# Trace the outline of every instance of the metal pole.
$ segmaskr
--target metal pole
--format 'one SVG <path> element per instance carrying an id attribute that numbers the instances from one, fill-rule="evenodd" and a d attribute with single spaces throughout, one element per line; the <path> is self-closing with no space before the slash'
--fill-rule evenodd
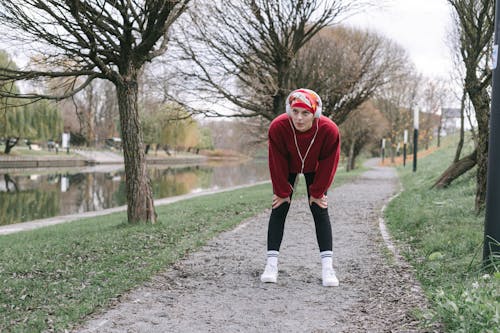
<path id="1" fill-rule="evenodd" d="M 382 139 L 381 149 L 381 153 L 382 165 L 384 164 L 385 152 L 385 143 L 386 139 Z"/>
<path id="2" fill-rule="evenodd" d="M 404 139 L 403 156 L 403 164 L 404 168 L 406 166 L 407 150 L 408 134 L 408 130 L 405 129 L 404 132 Z"/>
<path id="3" fill-rule="evenodd" d="M 483 263 L 487 267 L 492 261 L 493 254 L 498 257 L 500 253 L 500 206 L 498 203 L 500 196 L 500 173 L 498 169 L 500 165 L 500 70 L 498 66 L 498 47 L 500 35 L 500 0 L 496 0 L 494 50 L 492 60 L 492 96 L 490 120 L 488 151 L 487 193 L 486 194 L 486 208 L 484 234 Z"/>
<path id="4" fill-rule="evenodd" d="M 413 172 L 416 172 L 417 168 L 417 160 L 418 142 L 418 138 L 419 118 L 419 112 L 417 108 L 415 111 L 414 109 L 414 140 L 413 151 L 414 155 L 413 162 Z"/>

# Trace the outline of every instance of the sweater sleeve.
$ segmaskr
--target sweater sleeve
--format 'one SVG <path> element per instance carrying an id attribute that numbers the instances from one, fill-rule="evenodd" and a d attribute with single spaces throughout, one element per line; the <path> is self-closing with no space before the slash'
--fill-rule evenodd
<path id="1" fill-rule="evenodd" d="M 311 196 L 315 198 L 320 198 L 327 192 L 333 181 L 337 168 L 340 156 L 340 135 L 337 126 L 333 124 L 323 143 L 321 150 L 317 168 L 313 183 L 310 185 L 309 190 Z"/>
<path id="2" fill-rule="evenodd" d="M 292 188 L 288 181 L 289 170 L 287 152 L 285 141 L 281 137 L 278 126 L 275 124 L 271 124 L 269 131 L 269 144 L 268 148 L 269 156 L 269 167 L 271 179 L 273 187 L 273 193 L 281 198 L 285 198 L 291 195 Z"/>

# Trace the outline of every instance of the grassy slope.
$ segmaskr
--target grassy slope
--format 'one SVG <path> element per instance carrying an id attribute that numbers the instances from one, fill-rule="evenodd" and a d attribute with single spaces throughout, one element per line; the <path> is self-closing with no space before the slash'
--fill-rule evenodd
<path id="1" fill-rule="evenodd" d="M 499 275 L 485 276 L 481 266 L 484 225 L 484 214 L 477 214 L 474 210 L 475 188 L 475 169 L 453 182 L 451 186 L 444 190 L 431 189 L 432 184 L 450 164 L 455 152 L 456 140 L 450 139 L 445 140 L 442 148 L 427 157 L 418 160 L 418 170 L 414 174 L 411 167 L 398 168 L 404 191 L 390 203 L 386 211 L 387 222 L 392 235 L 399 241 L 406 257 L 417 270 L 417 274 L 433 306 L 433 312 L 425 315 L 430 319 L 442 322 L 448 331 L 479 332 L 498 332 L 500 305 L 499 287 L 500 283 Z"/>

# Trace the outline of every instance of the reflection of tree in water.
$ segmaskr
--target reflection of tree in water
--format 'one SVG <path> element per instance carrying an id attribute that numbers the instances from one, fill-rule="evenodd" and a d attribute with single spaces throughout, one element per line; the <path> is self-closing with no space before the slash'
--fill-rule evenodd
<path id="1" fill-rule="evenodd" d="M 70 186 L 73 185 L 77 185 L 84 184 L 86 181 L 88 174 L 78 173 L 74 174 L 66 174 L 66 177 L 68 177 Z"/>
<path id="2" fill-rule="evenodd" d="M 245 184 L 250 184 L 270 179 L 269 178 L 269 174 L 267 161 L 259 163 L 258 162 L 252 163 L 242 163 L 237 166 L 225 166 L 215 167 L 213 175 L 213 184 L 219 187 L 230 187 Z"/>
<path id="3" fill-rule="evenodd" d="M 44 218 L 59 215 L 59 194 L 57 190 L 39 189 L 41 190 L 32 190 L 20 192 L 15 192 L 15 196 L 12 193 L 0 192 L 0 225 L 4 225 Z"/>
<path id="4" fill-rule="evenodd" d="M 76 174 L 67 175 L 69 182 L 69 187 L 66 195 L 61 198 L 62 206 L 62 214 L 71 214 L 77 212 L 93 211 L 105 209 L 125 204 L 126 200 L 123 195 L 123 199 L 120 194 L 121 190 L 124 190 L 124 180 L 119 173 L 80 173 Z M 118 180 L 114 180 L 117 175 Z"/>
<path id="5" fill-rule="evenodd" d="M 123 171 L 78 173 L 73 173 L 63 172 L 41 175 L 34 173 L 37 177 L 28 176 L 24 173 L 20 175 L 3 175 L 3 180 L 6 184 L 5 189 L 9 192 L 0 192 L 0 224 L 8 224 L 33 220 L 60 215 L 72 214 L 88 211 L 101 210 L 126 204 L 125 187 L 125 177 Z M 267 163 L 242 163 L 228 165 L 226 161 L 224 165 L 203 165 L 199 166 L 175 167 L 156 166 L 149 169 L 155 196 L 156 199 L 170 197 L 190 193 L 199 189 L 223 188 L 268 179 Z"/>
<path id="6" fill-rule="evenodd" d="M 211 178 L 213 171 L 211 168 L 205 168 L 197 166 L 189 166 L 191 167 L 179 168 L 155 169 L 149 170 L 153 185 L 153 191 L 155 198 L 164 198 L 189 193 L 196 188 L 205 187 L 207 180 Z"/>
<path id="7" fill-rule="evenodd" d="M 11 192 L 10 185 L 11 183 L 15 192 L 19 192 L 17 184 L 13 178 L 8 174 L 4 174 L 4 178 L 6 189 L 7 192 Z"/>

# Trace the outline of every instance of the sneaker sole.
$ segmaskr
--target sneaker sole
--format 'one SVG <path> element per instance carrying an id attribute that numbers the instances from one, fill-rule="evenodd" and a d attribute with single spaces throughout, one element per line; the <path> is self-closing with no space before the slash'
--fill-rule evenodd
<path id="1" fill-rule="evenodd" d="M 335 287 L 339 286 L 339 282 L 337 281 L 338 282 L 323 283 L 323 286 L 328 287 Z"/>
<path id="2" fill-rule="evenodd" d="M 267 278 L 261 277 L 261 282 L 266 283 L 275 283 L 277 282 L 277 278 L 275 278 L 265 277 Z"/>

